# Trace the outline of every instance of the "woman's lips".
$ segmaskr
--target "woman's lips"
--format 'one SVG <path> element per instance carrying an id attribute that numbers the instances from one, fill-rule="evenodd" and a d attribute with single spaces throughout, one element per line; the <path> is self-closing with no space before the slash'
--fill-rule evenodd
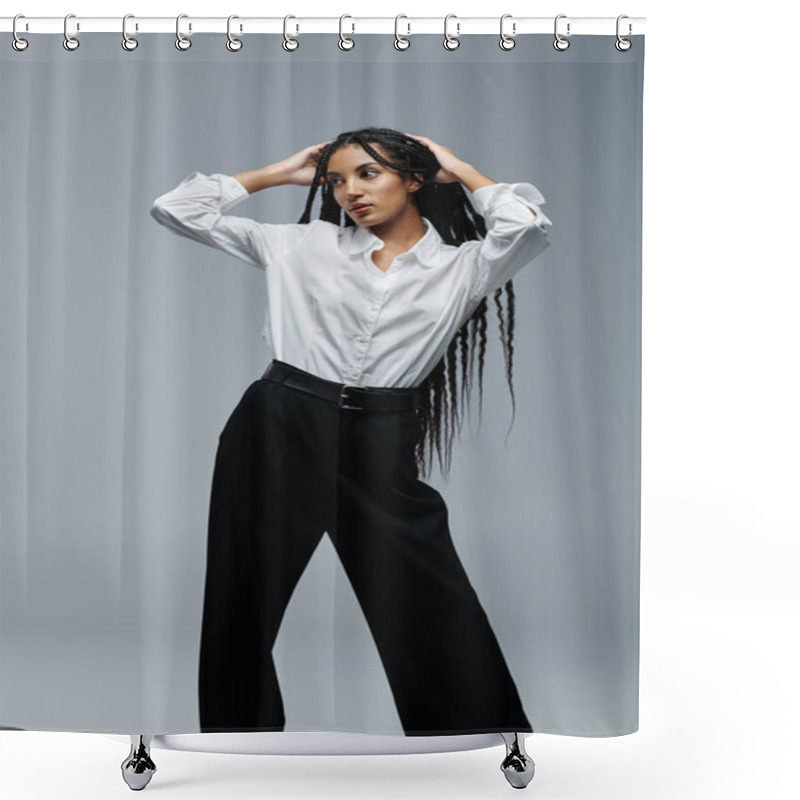
<path id="1" fill-rule="evenodd" d="M 360 214 L 364 213 L 370 209 L 372 205 L 366 204 L 368 205 L 363 205 L 352 208 L 353 213 Z"/>

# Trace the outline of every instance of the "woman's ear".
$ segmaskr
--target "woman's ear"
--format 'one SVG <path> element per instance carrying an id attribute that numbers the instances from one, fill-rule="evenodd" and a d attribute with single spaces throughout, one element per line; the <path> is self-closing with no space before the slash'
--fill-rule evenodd
<path id="1" fill-rule="evenodd" d="M 423 184 L 424 185 L 422 177 L 420 173 L 413 174 L 407 175 L 407 187 L 409 191 L 414 192 L 422 188 Z"/>

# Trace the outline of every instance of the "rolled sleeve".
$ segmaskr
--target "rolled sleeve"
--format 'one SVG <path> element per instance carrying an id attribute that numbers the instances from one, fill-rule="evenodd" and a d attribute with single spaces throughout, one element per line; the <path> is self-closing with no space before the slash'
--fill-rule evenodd
<path id="1" fill-rule="evenodd" d="M 233 176 L 219 173 L 207 175 L 197 171 L 186 176 L 177 187 L 157 198 L 150 209 L 151 216 L 160 223 L 179 235 L 217 248 L 263 270 L 275 257 L 281 246 L 283 225 L 262 223 L 250 218 L 228 215 L 227 211 L 249 196 L 247 189 Z"/>
<path id="2" fill-rule="evenodd" d="M 482 187 L 472 193 L 476 208 L 482 216 L 491 218 L 500 207 L 507 204 L 524 205 L 533 210 L 535 215 L 528 214 L 538 225 L 549 226 L 553 224 L 540 208 L 545 202 L 544 196 L 533 184 L 525 182 L 511 184 L 505 183 L 497 183 Z"/>
<path id="3" fill-rule="evenodd" d="M 485 218 L 487 230 L 485 238 L 475 248 L 474 282 L 472 292 L 474 299 L 481 298 L 491 293 L 513 278 L 515 274 L 539 255 L 549 246 L 548 230 L 553 224 L 540 208 L 545 201 L 544 195 L 532 184 L 527 182 L 512 183 L 497 183 L 479 188 L 472 193 L 476 210 Z"/>

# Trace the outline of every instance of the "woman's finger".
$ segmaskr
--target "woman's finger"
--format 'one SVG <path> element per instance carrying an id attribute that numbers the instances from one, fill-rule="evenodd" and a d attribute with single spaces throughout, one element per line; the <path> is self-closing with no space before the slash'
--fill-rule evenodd
<path id="1" fill-rule="evenodd" d="M 409 135 L 418 141 L 429 149 L 433 149 L 431 147 L 433 144 L 432 140 L 427 137 L 423 136 Z"/>

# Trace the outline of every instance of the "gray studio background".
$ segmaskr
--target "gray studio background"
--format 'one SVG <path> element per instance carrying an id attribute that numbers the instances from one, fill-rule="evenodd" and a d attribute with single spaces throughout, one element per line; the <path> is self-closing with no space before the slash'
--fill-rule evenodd
<path id="1" fill-rule="evenodd" d="M 152 201 L 193 171 L 232 173 L 264 166 L 345 130 L 376 124 L 430 137 L 499 182 L 532 181 L 546 196 L 552 246 L 516 276 L 515 420 L 506 444 L 511 412 L 496 319 L 490 305 L 482 425 L 477 429 L 477 390 L 471 419 L 454 448 L 451 479 L 429 478 L 448 503 L 452 537 L 500 642 L 535 732 L 592 736 L 622 735 L 638 729 L 641 251 L 641 110 L 644 37 L 634 37 L 631 52 L 617 52 L 613 36 L 576 36 L 567 52 L 555 52 L 550 35 L 519 37 L 515 50 L 502 52 L 494 35 L 463 37 L 459 50 L 447 52 L 438 36 L 414 36 L 409 51 L 396 52 L 390 36 L 358 35 L 353 52 L 341 52 L 332 34 L 303 34 L 298 52 L 285 53 L 276 35 L 247 36 L 241 53 L 228 53 L 221 34 L 195 34 L 189 52 L 176 51 L 173 34 L 147 34 L 132 54 L 121 49 L 119 34 L 92 33 L 70 54 L 55 35 L 31 35 L 27 52 L 0 49 L 0 557 L 0 725 L 37 730 L 162 733 L 198 732 L 196 682 L 210 482 L 218 434 L 246 386 L 262 373 L 271 356 L 260 336 L 265 300 L 264 272 L 232 257 L 170 233 L 148 215 Z M 296 587 L 274 653 L 290 730 L 333 730 L 403 734 L 385 676 L 362 613 L 326 536 Z M 264 190 L 229 212 L 270 222 L 297 222 L 309 189 L 292 186 Z"/>

